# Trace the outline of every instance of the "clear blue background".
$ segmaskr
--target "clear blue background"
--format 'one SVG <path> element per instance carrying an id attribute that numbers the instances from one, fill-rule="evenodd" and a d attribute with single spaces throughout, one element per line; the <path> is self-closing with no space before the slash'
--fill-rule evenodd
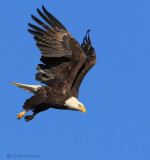
<path id="1" fill-rule="evenodd" d="M 150 1 L 146 0 L 82 0 L 71 1 L 69 0 L 57 1 L 45 0 L 1 0 L 0 11 L 0 57 L 1 61 L 0 66 L 1 101 L 0 126 L 1 133 L 0 140 L 0 159 L 8 159 L 7 156 L 11 158 L 20 154 L 25 155 L 34 155 L 41 156 L 36 159 L 67 160 L 78 160 L 82 159 L 91 160 L 150 160 Z M 41 8 L 42 4 L 56 17 L 60 20 L 77 40 L 81 43 L 87 29 L 91 29 L 90 36 L 97 55 L 97 63 L 88 74 L 84 80 L 80 89 L 79 99 L 85 106 L 88 111 L 84 114 L 80 112 L 64 111 L 51 109 L 37 115 L 33 121 L 27 123 L 22 119 L 18 121 L 16 118 L 16 114 L 22 111 L 22 107 L 25 100 L 31 96 L 31 94 L 8 83 L 12 81 L 29 84 L 41 84 L 35 80 L 36 67 L 40 60 L 40 52 L 36 47 L 35 43 L 31 35 L 27 32 L 28 22 L 32 22 L 30 15 L 33 14 L 37 16 L 36 7 Z"/>

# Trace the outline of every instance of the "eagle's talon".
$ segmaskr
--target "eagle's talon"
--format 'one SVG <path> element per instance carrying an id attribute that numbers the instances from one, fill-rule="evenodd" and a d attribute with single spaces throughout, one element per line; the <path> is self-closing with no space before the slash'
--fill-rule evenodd
<path id="1" fill-rule="evenodd" d="M 27 122 L 33 119 L 34 117 L 34 115 L 28 115 L 24 117 L 26 122 Z"/>

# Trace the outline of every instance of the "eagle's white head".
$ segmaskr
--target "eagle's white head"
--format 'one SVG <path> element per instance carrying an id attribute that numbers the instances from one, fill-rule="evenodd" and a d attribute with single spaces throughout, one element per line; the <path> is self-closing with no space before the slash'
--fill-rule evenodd
<path id="1" fill-rule="evenodd" d="M 76 97 L 71 97 L 66 100 L 64 105 L 68 107 L 70 110 L 74 110 L 81 111 L 84 113 L 86 112 L 86 110 L 83 104 L 81 102 L 80 103 Z"/>

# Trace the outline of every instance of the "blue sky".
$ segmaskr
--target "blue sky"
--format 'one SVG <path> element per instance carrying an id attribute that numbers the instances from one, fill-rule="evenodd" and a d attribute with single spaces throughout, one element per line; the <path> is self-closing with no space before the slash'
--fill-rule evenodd
<path id="1" fill-rule="evenodd" d="M 93 0 L 73 1 L 65 0 L 61 1 L 39 0 L 22 1 L 18 0 L 11 1 L 5 0 L 1 0 L 0 10 L 1 32 L 0 36 L 1 42 L 0 48 L 1 54 L 1 114 L 0 119 L 1 123 L 0 150 L 0 159 L 5 160 L 14 156 L 25 155 L 35 155 L 40 156 L 35 159 L 47 159 L 58 160 L 62 159 L 69 160 L 83 159 L 90 160 L 92 159 L 97 160 L 150 160 L 150 1 L 146 0 L 127 0 L 123 1 L 115 0 Z M 86 114 L 79 112 L 55 110 L 53 109 L 38 114 L 33 121 L 26 123 L 22 118 L 19 122 L 16 118 L 16 114 L 22 111 L 22 107 L 25 100 L 31 96 L 31 94 L 12 85 L 8 82 L 13 81 L 30 84 L 41 84 L 35 80 L 36 67 L 40 60 L 40 52 L 36 47 L 35 43 L 31 35 L 27 32 L 28 22 L 32 22 L 30 15 L 33 14 L 37 16 L 36 8 L 40 8 L 43 4 L 55 17 L 59 19 L 77 40 L 81 44 L 86 31 L 91 28 L 90 36 L 97 55 L 97 63 L 87 75 L 84 80 L 80 89 L 79 99 L 85 106 L 87 110 Z"/>

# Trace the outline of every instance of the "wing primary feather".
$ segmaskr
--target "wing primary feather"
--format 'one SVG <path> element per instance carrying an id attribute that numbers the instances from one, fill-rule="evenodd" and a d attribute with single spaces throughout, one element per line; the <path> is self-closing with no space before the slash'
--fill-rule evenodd
<path id="1" fill-rule="evenodd" d="M 88 42 L 91 47 L 91 41 L 88 33 Z"/>
<path id="2" fill-rule="evenodd" d="M 52 27 L 55 28 L 55 25 L 48 19 L 47 18 L 37 7 L 37 11 L 40 16 Z"/>
<path id="3" fill-rule="evenodd" d="M 37 18 L 33 15 L 31 15 L 32 19 L 40 25 L 47 30 L 50 30 L 50 28 L 44 23 Z"/>
<path id="4" fill-rule="evenodd" d="M 42 8 L 44 12 L 51 21 L 57 25 L 57 27 L 64 29 L 66 32 L 67 30 L 55 17 L 46 10 L 44 6 L 42 6 Z"/>
<path id="5" fill-rule="evenodd" d="M 33 29 L 44 35 L 45 33 L 46 35 L 46 31 L 32 24 L 28 23 L 29 26 Z"/>
<path id="6" fill-rule="evenodd" d="M 30 29 L 28 29 L 28 32 L 35 36 L 39 36 L 38 37 L 43 35 L 38 32 L 34 31 Z"/>

